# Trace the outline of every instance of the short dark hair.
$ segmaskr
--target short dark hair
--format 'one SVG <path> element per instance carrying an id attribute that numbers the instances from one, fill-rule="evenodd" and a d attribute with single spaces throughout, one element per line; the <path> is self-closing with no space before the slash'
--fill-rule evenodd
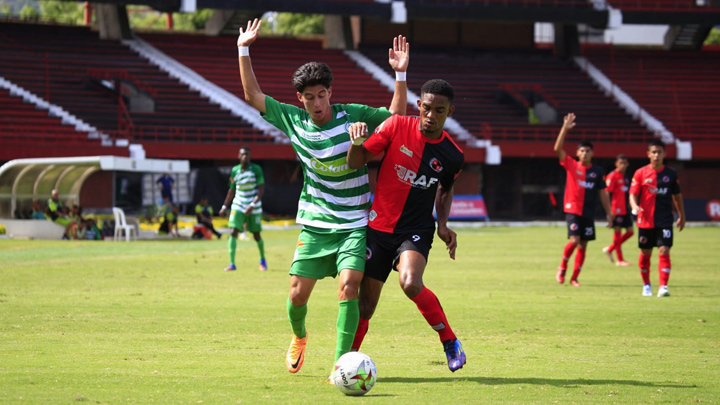
<path id="1" fill-rule="evenodd" d="M 577 149 L 579 149 L 583 147 L 587 147 L 592 150 L 594 150 L 592 142 L 588 141 L 581 141 L 578 145 Z"/>
<path id="2" fill-rule="evenodd" d="M 624 154 L 618 154 L 616 158 L 616 160 L 628 160 L 627 156 Z"/>
<path id="3" fill-rule="evenodd" d="M 660 147 L 664 150 L 665 150 L 665 143 L 660 140 L 656 140 L 658 139 L 651 141 L 648 146 L 648 151 L 651 147 L 655 146 Z"/>
<path id="4" fill-rule="evenodd" d="M 299 67 L 293 75 L 292 83 L 298 92 L 302 93 L 306 87 L 318 85 L 322 85 L 327 88 L 328 88 L 332 85 L 333 77 L 332 71 L 328 65 L 324 63 L 313 62 L 309 62 Z"/>
<path id="5" fill-rule="evenodd" d="M 243 146 L 239 148 L 238 152 L 240 152 L 242 150 L 246 150 L 247 152 L 251 152 L 250 148 L 245 146 Z"/>
<path id="6" fill-rule="evenodd" d="M 451 85 L 447 81 L 440 79 L 432 79 L 423 84 L 421 88 L 421 98 L 423 94 L 428 94 L 441 95 L 447 97 L 450 103 L 452 104 L 454 97 L 454 91 Z"/>

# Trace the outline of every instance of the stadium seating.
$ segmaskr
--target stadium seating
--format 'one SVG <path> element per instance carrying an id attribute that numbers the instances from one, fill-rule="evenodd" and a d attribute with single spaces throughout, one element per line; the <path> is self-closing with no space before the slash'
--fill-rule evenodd
<path id="1" fill-rule="evenodd" d="M 8 90 L 0 89 L 0 138 L 4 142 L 24 142 L 28 140 L 42 140 L 57 143 L 68 143 L 73 144 L 87 142 L 88 134 L 84 132 L 79 132 L 72 126 L 64 125 L 59 118 L 49 116 L 47 110 L 36 109 L 33 104 L 23 102 L 22 98 L 11 96 Z"/>
<path id="2" fill-rule="evenodd" d="M 254 71 L 263 92 L 285 103 L 299 105 L 291 80 L 296 68 L 309 61 L 325 62 L 332 68 L 334 77 L 332 99 L 334 103 L 362 103 L 373 106 L 389 106 L 392 96 L 389 90 L 381 85 L 340 51 L 323 49 L 321 41 L 311 40 L 261 38 L 250 48 Z M 215 37 L 180 35 L 140 34 L 142 38 L 219 86 L 244 99 L 244 95 L 239 75 L 235 37 Z M 386 48 L 384 64 L 388 65 Z M 278 58 L 282 58 L 282 63 L 278 63 Z"/>
<path id="3" fill-rule="evenodd" d="M 554 56 L 548 51 L 489 51 L 454 49 L 450 53 L 445 49 L 422 48 L 415 46 L 413 50 L 411 66 L 408 78 L 410 89 L 417 93 L 424 82 L 433 78 L 442 78 L 449 81 L 455 89 L 455 117 L 465 128 L 478 137 L 500 141 L 513 140 L 551 140 L 556 136 L 559 123 L 565 113 L 574 112 L 578 117 L 578 129 L 572 132 L 570 140 L 577 139 L 624 141 L 645 141 L 652 135 L 609 98 L 600 93 L 588 77 L 569 61 Z M 548 124 L 529 124 L 527 107 L 530 99 L 546 101 L 558 111 L 557 122 Z M 381 66 L 387 50 L 363 46 L 361 51 Z"/>
<path id="4" fill-rule="evenodd" d="M 106 133 L 119 133 L 134 141 L 175 139 L 179 136 L 188 141 L 226 141 L 242 139 L 261 140 L 267 138 L 240 119 L 223 110 L 143 59 L 118 41 L 100 40 L 97 33 L 86 27 L 2 23 L 0 27 L 0 75 L 63 108 Z M 154 100 L 155 110 L 151 112 L 129 111 L 119 99 L 117 88 L 119 83 L 150 95 Z"/>
<path id="5" fill-rule="evenodd" d="M 586 46 L 583 50 L 584 55 L 621 88 L 637 101 L 646 110 L 665 125 L 675 136 L 684 140 L 703 140 L 718 139 L 718 127 L 720 127 L 720 117 L 717 113 L 717 107 L 720 103 L 720 93 L 716 92 L 720 85 L 720 78 L 717 74 L 717 67 L 720 63 L 720 51 L 716 50 L 671 52 L 658 49 L 629 49 L 604 46 Z"/>

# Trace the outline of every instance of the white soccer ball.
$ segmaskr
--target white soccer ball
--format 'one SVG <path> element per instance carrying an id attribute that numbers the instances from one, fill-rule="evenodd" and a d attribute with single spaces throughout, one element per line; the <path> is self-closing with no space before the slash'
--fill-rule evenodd
<path id="1" fill-rule="evenodd" d="M 348 352 L 340 357 L 336 363 L 332 375 L 333 383 L 342 393 L 352 396 L 360 396 L 365 394 L 371 390 L 377 380 L 377 372 L 376 367 L 372 359 L 368 356 L 360 352 Z"/>

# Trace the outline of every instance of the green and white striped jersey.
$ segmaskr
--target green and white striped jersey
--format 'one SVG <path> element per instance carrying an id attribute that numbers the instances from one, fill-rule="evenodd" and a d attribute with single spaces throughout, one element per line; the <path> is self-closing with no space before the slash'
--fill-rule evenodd
<path id="1" fill-rule="evenodd" d="M 322 126 L 316 126 L 303 108 L 279 102 L 269 96 L 265 96 L 266 111 L 263 118 L 286 134 L 289 138 L 304 170 L 304 183 L 298 204 L 297 223 L 323 229 L 355 229 L 367 226 L 367 213 L 371 203 L 367 166 L 354 171 L 348 168 L 346 156 L 350 143 L 347 127 L 356 122 L 366 122 L 370 133 L 392 114 L 385 108 L 377 108 L 356 104 L 335 104 L 331 106 L 333 117 L 331 121 Z"/>
<path id="2" fill-rule="evenodd" d="M 261 167 L 255 164 L 251 163 L 247 169 L 243 170 L 242 165 L 234 166 L 231 171 L 230 180 L 230 187 L 235 187 L 235 193 L 230 210 L 240 211 L 244 211 L 256 196 L 258 192 L 258 186 L 264 185 L 264 177 Z M 254 214 L 262 214 L 262 202 L 260 199 L 255 205 L 252 212 Z"/>

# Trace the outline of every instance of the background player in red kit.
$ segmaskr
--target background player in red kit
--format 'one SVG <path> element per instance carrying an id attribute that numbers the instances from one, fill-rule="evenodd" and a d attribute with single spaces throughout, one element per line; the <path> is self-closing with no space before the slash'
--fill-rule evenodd
<path id="1" fill-rule="evenodd" d="M 422 87 L 418 105 L 420 117 L 394 115 L 385 121 L 363 145 L 351 146 L 348 152 L 348 165 L 352 170 L 361 167 L 384 151 L 384 158 L 379 170 L 375 196 L 369 216 L 369 225 L 367 237 L 367 261 L 359 295 L 360 320 L 352 348 L 358 350 L 368 329 L 368 323 L 375 310 L 384 284 L 393 268 L 398 271 L 400 285 L 407 297 L 414 302 L 430 326 L 438 333 L 446 355 L 449 369 L 453 372 L 463 367 L 467 359 L 460 342 L 456 337 L 435 294 L 424 285 L 422 278 L 432 244 L 435 227 L 433 204 L 437 212 L 437 235 L 446 245 L 452 260 L 457 246 L 457 236 L 447 225 L 453 194 L 453 184 L 464 163 L 463 152 L 443 129 L 446 120 L 454 110 L 453 102 L 454 91 L 448 82 L 436 79 L 426 82 Z M 367 125 L 355 122 L 348 132 L 354 145 L 367 136 Z"/>
<path id="2" fill-rule="evenodd" d="M 593 150 L 592 144 L 586 141 L 579 143 L 576 154 L 579 162 L 569 156 L 563 149 L 564 141 L 568 131 L 575 126 L 575 115 L 571 113 L 564 117 L 564 123 L 554 145 L 554 149 L 562 166 L 565 168 L 567 177 L 564 198 L 564 210 L 566 217 L 569 241 L 564 249 L 562 261 L 557 273 L 556 278 L 559 283 L 564 283 L 568 262 L 573 252 L 577 248 L 574 270 L 570 283 L 578 288 L 581 284 L 577 281 L 585 259 L 587 242 L 595 239 L 594 215 L 597 197 L 599 195 L 608 220 L 608 226 L 612 226 L 614 217 L 610 208 L 609 197 L 603 181 L 603 170 L 598 166 L 592 164 Z"/>
<path id="3" fill-rule="evenodd" d="M 613 215 L 615 216 L 613 226 L 614 230 L 613 241 L 609 246 L 603 248 L 602 251 L 608 255 L 611 263 L 614 262 L 612 252 L 615 251 L 617 256 L 616 266 L 628 266 L 631 264 L 624 260 L 621 245 L 634 234 L 633 229 L 633 221 L 628 206 L 628 194 L 630 183 L 630 177 L 627 171 L 629 164 L 627 157 L 623 154 L 619 154 L 616 159 L 615 164 L 616 169 L 612 171 L 605 177 L 606 189 L 611 197 L 611 207 Z M 626 230 L 622 234 L 622 228 Z"/>
<path id="4" fill-rule="evenodd" d="M 676 172 L 671 168 L 664 166 L 665 146 L 661 141 L 657 140 L 650 143 L 647 154 L 651 163 L 635 171 L 630 188 L 630 203 L 634 213 L 638 216 L 637 221 L 639 232 L 639 246 L 641 250 L 639 265 L 643 282 L 643 296 L 652 296 L 649 272 L 652 249 L 657 245 L 659 256 L 659 282 L 658 297 L 666 297 L 670 295 L 667 285 L 671 271 L 670 250 L 673 244 L 673 215 L 672 210 L 674 206 L 678 213 L 677 224 L 678 232 L 683 230 L 685 223 L 685 214 L 682 196 Z"/>

